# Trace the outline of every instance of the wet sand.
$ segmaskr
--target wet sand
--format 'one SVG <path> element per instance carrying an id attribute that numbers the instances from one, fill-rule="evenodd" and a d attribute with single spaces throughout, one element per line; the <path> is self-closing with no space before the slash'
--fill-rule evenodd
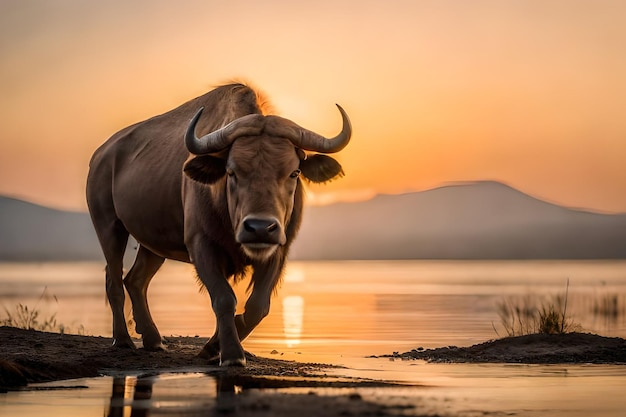
<path id="1" fill-rule="evenodd" d="M 0 327 L 0 385 L 5 391 L 17 389 L 31 383 L 107 375 L 115 377 L 126 374 L 143 375 L 143 380 L 150 381 L 150 376 L 166 373 L 202 373 L 213 376 L 217 382 L 217 402 L 211 406 L 216 414 L 257 415 L 314 415 L 335 416 L 358 415 L 427 415 L 416 409 L 414 403 L 397 396 L 389 396 L 373 400 L 360 394 L 363 389 L 391 387 L 399 388 L 408 386 L 388 381 L 350 377 L 350 370 L 328 365 L 287 361 L 250 356 L 247 368 L 224 369 L 195 356 L 207 339 L 196 337 L 168 337 L 168 350 L 164 352 L 148 352 L 143 350 L 118 349 L 111 347 L 111 338 L 59 334 Z M 449 347 L 434 349 L 416 349 L 403 353 L 393 353 L 387 356 L 391 360 L 424 360 L 433 362 L 514 363 L 583 363 L 626 364 L 626 340 L 576 333 L 564 335 L 538 335 L 501 339 L 465 348 Z M 343 394 L 319 395 L 319 388 L 349 388 Z M 248 395 L 233 395 L 243 390 Z M 112 389 L 115 394 L 115 378 Z"/>

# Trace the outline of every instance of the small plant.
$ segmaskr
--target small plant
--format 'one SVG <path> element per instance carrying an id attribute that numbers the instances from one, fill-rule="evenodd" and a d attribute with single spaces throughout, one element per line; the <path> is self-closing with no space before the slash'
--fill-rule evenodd
<path id="1" fill-rule="evenodd" d="M 1 325 L 31 330 L 52 331 L 57 327 L 56 317 L 56 313 L 51 315 L 51 316 L 40 321 L 39 316 L 39 311 L 35 309 L 31 309 L 26 305 L 19 303 L 15 308 L 15 312 L 12 312 L 5 307 L 4 308 L 7 318 L 0 320 Z"/>
<path id="2" fill-rule="evenodd" d="M 65 333 L 71 331 L 71 328 L 61 323 L 57 323 L 56 317 L 56 313 L 44 318 L 40 317 L 39 303 L 43 300 L 48 300 L 51 298 L 58 303 L 56 295 L 48 296 L 46 287 L 34 307 L 30 309 L 26 304 L 18 303 L 12 312 L 6 306 L 2 306 L 6 314 L 5 318 L 0 319 L 0 325 L 19 328 L 21 329 L 43 331 Z M 76 333 L 80 335 L 85 334 L 85 328 L 81 325 L 77 328 Z"/>
<path id="3" fill-rule="evenodd" d="M 567 316 L 567 307 L 569 284 L 568 278 L 564 296 L 558 295 L 542 299 L 528 295 L 521 298 L 510 298 L 497 304 L 497 309 L 501 324 L 508 336 L 518 336 L 537 333 L 548 334 L 559 334 L 573 332 L 580 329 L 580 325 L 574 323 L 572 319 Z M 497 330 L 494 325 L 494 329 L 499 336 Z"/>
<path id="4" fill-rule="evenodd" d="M 535 332 L 535 327 L 537 309 L 536 304 L 536 299 L 529 295 L 522 297 L 511 297 L 497 304 L 497 310 L 503 327 L 508 336 L 516 336 Z"/>

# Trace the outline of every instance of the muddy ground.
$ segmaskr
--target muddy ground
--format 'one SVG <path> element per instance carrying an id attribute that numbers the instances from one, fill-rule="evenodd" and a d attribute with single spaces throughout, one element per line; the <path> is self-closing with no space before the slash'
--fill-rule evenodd
<path id="1" fill-rule="evenodd" d="M 610 338 L 592 334 L 582 333 L 568 333 L 564 334 L 536 334 L 498 339 L 467 347 L 460 347 L 452 346 L 430 349 L 417 348 L 405 353 L 394 352 L 393 354 L 380 356 L 392 358 L 425 360 L 431 362 L 472 363 L 510 363 L 543 364 L 587 363 L 600 364 L 626 364 L 626 340 L 619 338 Z"/>
<path id="2" fill-rule="evenodd" d="M 223 369 L 196 356 L 207 339 L 195 337 L 168 337 L 167 351 L 159 352 L 112 348 L 110 338 L 49 333 L 0 326 L 0 392 L 20 388 L 29 383 L 106 375 L 118 375 L 124 372 L 205 372 L 214 376 L 226 392 L 229 387 L 246 390 L 253 388 L 281 388 L 302 387 L 306 388 L 333 387 L 339 388 L 388 387 L 396 386 L 393 382 L 336 377 L 342 373 L 331 365 L 301 363 L 249 356 L 247 368 Z M 392 359 L 474 363 L 589 363 L 626 364 L 626 340 L 579 333 L 558 335 L 533 335 L 500 339 L 468 347 L 445 347 L 434 349 L 417 348 L 405 353 L 394 352 L 386 356 Z M 397 415 L 421 415 L 418 410 L 410 409 L 411 405 L 390 402 L 374 403 L 366 401 L 354 390 L 343 396 L 321 396 L 314 393 L 301 394 L 255 391 L 255 395 L 239 396 L 225 408 L 225 412 L 237 411 L 237 415 L 318 415 L 331 416 L 364 415 L 388 416 Z M 333 368 L 333 376 L 325 375 Z"/>
<path id="3" fill-rule="evenodd" d="M 113 348 L 111 338 L 50 333 L 6 327 L 0 327 L 0 386 L 21 385 L 34 382 L 44 382 L 56 380 L 114 374 L 121 371 L 172 371 L 190 369 L 205 369 L 210 372 L 222 371 L 216 362 L 209 362 L 196 356 L 208 339 L 197 337 L 168 337 L 166 351 L 151 352 L 140 349 L 135 350 Z M 332 367 L 325 365 L 300 363 L 248 356 L 248 366 L 244 369 L 231 369 L 230 373 L 250 377 L 272 376 L 277 377 L 300 377 L 323 374 L 323 369 Z"/>

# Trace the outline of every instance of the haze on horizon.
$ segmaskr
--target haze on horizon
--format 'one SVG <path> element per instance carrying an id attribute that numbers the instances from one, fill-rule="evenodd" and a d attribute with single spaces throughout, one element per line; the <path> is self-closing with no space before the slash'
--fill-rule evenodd
<path id="1" fill-rule="evenodd" d="M 341 126 L 334 103 L 339 103 L 349 112 L 354 128 L 353 142 L 337 156 L 347 173 L 345 178 L 308 192 L 314 203 L 365 198 L 377 193 L 397 193 L 427 189 L 449 182 L 489 179 L 504 182 L 524 192 L 558 204 L 609 212 L 626 212 L 626 116 L 626 41 L 626 2 L 605 0 L 515 1 L 374 1 L 322 0 L 312 3 L 283 1 L 111 1 L 105 2 L 22 0 L 0 2 L 0 193 L 60 208 L 85 209 L 84 188 L 89 158 L 96 147 L 121 128 L 169 110 L 227 80 L 244 79 L 268 94 L 280 114 L 318 133 L 333 135 Z"/>

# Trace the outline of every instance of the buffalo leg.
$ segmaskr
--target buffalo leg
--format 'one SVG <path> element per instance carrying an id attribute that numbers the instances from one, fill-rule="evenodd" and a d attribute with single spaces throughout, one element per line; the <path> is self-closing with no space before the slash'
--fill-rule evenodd
<path id="1" fill-rule="evenodd" d="M 227 279 L 224 268 L 215 262 L 221 257 L 210 248 L 203 250 L 193 250 L 200 256 L 192 256 L 196 270 L 201 281 L 207 289 L 211 298 L 212 307 L 216 317 L 217 324 L 216 333 L 219 342 L 220 366 L 245 366 L 246 362 L 245 355 L 238 336 L 237 327 L 235 323 L 235 314 L 237 301 L 233 290 Z M 199 356 L 206 357 L 211 353 L 203 351 Z"/>
<path id="2" fill-rule="evenodd" d="M 205 359 L 212 360 L 219 358 L 220 352 L 219 331 L 216 327 L 216 331 L 205 345 L 201 351 L 198 356 Z M 237 330 L 238 336 L 240 341 L 243 341 L 243 338 L 239 335 L 244 333 L 245 325 L 243 321 L 243 314 L 239 314 L 235 316 L 235 323 Z"/>
<path id="3" fill-rule="evenodd" d="M 271 296 L 274 290 L 283 267 L 283 261 L 279 262 L 272 262 L 268 264 L 263 264 L 255 266 L 252 280 L 254 284 L 252 292 L 246 303 L 244 313 L 235 316 L 235 323 L 237 330 L 239 340 L 242 341 L 248 336 L 269 313 L 271 300 Z M 220 351 L 220 347 L 219 328 L 216 332 L 205 345 L 200 355 L 201 357 L 210 359 L 216 356 Z"/>
<path id="4" fill-rule="evenodd" d="M 92 221 L 106 261 L 106 293 L 112 311 L 113 321 L 113 346 L 135 348 L 134 344 L 129 335 L 124 315 L 124 303 L 125 297 L 122 277 L 123 273 L 123 259 L 129 236 L 129 233 L 117 216 L 112 196 L 112 189 L 107 190 L 99 184 L 112 184 L 110 171 L 106 169 L 100 169 L 96 171 L 90 171 L 87 181 L 87 200 Z"/>
<path id="5" fill-rule="evenodd" d="M 124 315 L 124 303 L 125 299 L 124 288 L 122 277 L 123 271 L 123 258 L 129 234 L 118 219 L 103 227 L 99 227 L 95 224 L 107 264 L 106 267 L 106 291 L 113 318 L 113 345 L 117 347 L 123 347 L 136 348 L 128 332 Z"/>
<path id="6" fill-rule="evenodd" d="M 245 309 L 243 314 L 237 316 L 238 320 L 236 321 L 240 340 L 244 340 L 258 325 L 269 313 L 270 309 L 271 297 L 282 271 L 284 262 L 281 260 L 255 266 L 252 280 L 254 284 L 253 289 L 245 305 Z"/>
<path id="7" fill-rule="evenodd" d="M 207 343 L 206 343 L 201 351 L 198 355 L 200 357 L 209 360 L 214 360 L 220 356 L 219 330 L 216 325 L 216 329 L 214 333 Z"/>
<path id="8" fill-rule="evenodd" d="M 133 313 L 136 324 L 136 331 L 142 335 L 143 343 L 144 348 L 148 350 L 163 350 L 162 338 L 151 316 L 148 305 L 147 296 L 147 290 L 151 280 L 155 274 L 164 262 L 164 258 L 159 256 L 140 245 L 134 264 L 124 279 L 124 284 L 132 301 Z"/>

